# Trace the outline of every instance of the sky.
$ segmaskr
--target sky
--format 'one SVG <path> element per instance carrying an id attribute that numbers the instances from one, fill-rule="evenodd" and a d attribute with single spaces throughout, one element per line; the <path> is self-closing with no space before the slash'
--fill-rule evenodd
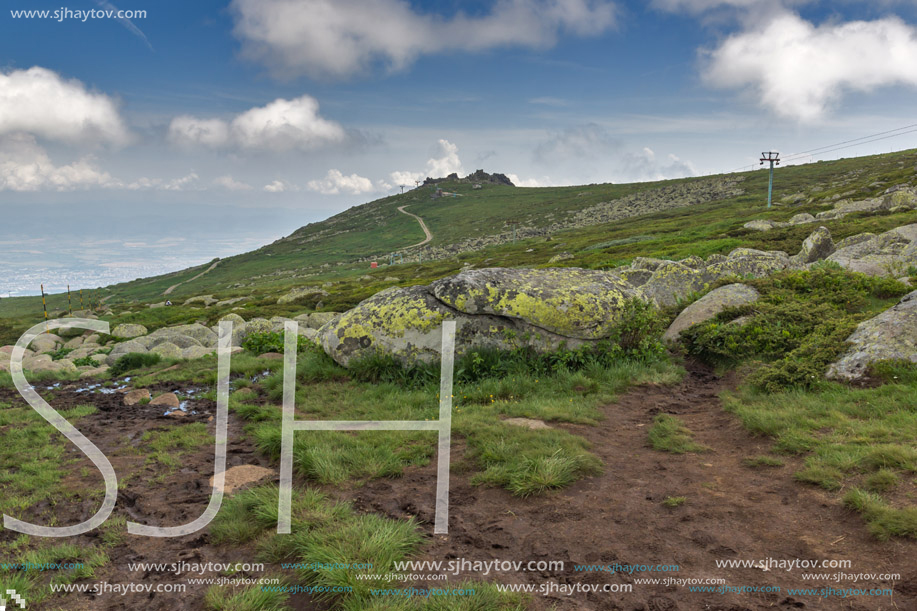
<path id="1" fill-rule="evenodd" d="M 87 288 L 178 269 L 249 250 L 357 204 L 390 194 L 425 177 L 483 170 L 506 173 L 520 186 L 646 181 L 756 168 L 761 151 L 774 150 L 786 156 L 819 148 L 824 152 L 792 158 L 798 162 L 869 154 L 917 147 L 914 95 L 917 84 L 917 3 L 913 0 L 475 0 L 471 1 L 345 0 L 56 0 L 9 0 L 0 14 L 0 297 L 73 287 Z M 829 145 L 856 139 L 855 145 L 835 151 Z"/>

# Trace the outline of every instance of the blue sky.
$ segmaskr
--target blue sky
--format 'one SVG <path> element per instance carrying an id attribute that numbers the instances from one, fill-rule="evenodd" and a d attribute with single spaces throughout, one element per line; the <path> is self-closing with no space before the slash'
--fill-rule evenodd
<path id="1" fill-rule="evenodd" d="M 0 270 L 0 293 L 26 293 L 40 276 L 51 285 L 101 283 L 174 269 L 254 247 L 351 206 L 382 196 L 427 175 L 480 168 L 512 174 L 522 186 L 639 181 L 721 172 L 755 164 L 762 149 L 792 153 L 917 123 L 913 113 L 917 68 L 917 7 L 913 1 L 725 0 L 494 0 L 423 2 L 400 0 L 247 0 L 182 2 L 138 0 L 10 0 L 0 15 Z M 917 134 L 907 134 L 821 157 L 859 155 L 917 146 Z M 132 19 L 71 17 L 76 11 L 146 11 Z M 71 10 L 65 19 L 13 17 L 12 10 Z"/>

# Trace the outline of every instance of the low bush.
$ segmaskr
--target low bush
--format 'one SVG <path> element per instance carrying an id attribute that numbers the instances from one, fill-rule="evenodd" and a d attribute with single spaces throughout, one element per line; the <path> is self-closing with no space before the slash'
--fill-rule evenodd
<path id="1" fill-rule="evenodd" d="M 283 353 L 285 348 L 284 341 L 284 333 L 279 331 L 277 332 L 258 332 L 248 335 L 242 343 L 244 349 L 257 355 L 272 352 Z M 303 336 L 299 335 L 297 345 L 299 353 L 307 350 L 315 344 Z"/>
<path id="2" fill-rule="evenodd" d="M 113 376 L 118 376 L 128 371 L 151 366 L 160 362 L 161 358 L 159 354 L 151 353 L 128 353 L 118 358 L 109 371 Z"/>

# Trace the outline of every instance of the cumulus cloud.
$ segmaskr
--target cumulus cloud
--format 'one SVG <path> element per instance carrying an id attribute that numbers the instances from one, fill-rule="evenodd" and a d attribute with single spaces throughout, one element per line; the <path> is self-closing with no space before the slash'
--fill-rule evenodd
<path id="1" fill-rule="evenodd" d="M 760 104 L 782 116 L 804 121 L 817 120 L 847 92 L 870 92 L 883 86 L 902 85 L 917 86 L 917 30 L 894 16 L 874 21 L 832 22 L 817 26 L 794 13 L 783 12 L 768 21 L 731 36 L 715 49 L 708 52 L 704 76 L 707 83 L 715 87 L 744 90 L 755 96 Z"/>
<path id="2" fill-rule="evenodd" d="M 172 191 L 178 191 L 187 190 L 190 188 L 195 187 L 199 177 L 197 173 L 192 172 L 187 175 L 179 178 L 168 181 L 161 186 L 162 189 Z"/>
<path id="3" fill-rule="evenodd" d="M 691 163 L 683 160 L 673 154 L 666 155 L 662 160 L 658 160 L 655 152 L 650 147 L 644 147 L 640 152 L 624 154 L 620 162 L 621 172 L 631 180 L 644 181 L 653 181 L 687 177 L 696 175 L 696 170 Z"/>
<path id="4" fill-rule="evenodd" d="M 249 184 L 236 180 L 230 175 L 226 175 L 215 178 L 213 182 L 216 186 L 229 190 L 234 191 L 250 190 L 253 188 Z"/>
<path id="5" fill-rule="evenodd" d="M 268 184 L 263 186 L 263 191 L 271 193 L 279 193 L 291 191 L 298 191 L 299 187 L 293 184 L 277 179 Z"/>
<path id="6" fill-rule="evenodd" d="M 10 72 L 0 72 L 0 136 L 11 133 L 24 132 L 46 139 L 74 144 L 104 144 L 123 145 L 130 141 L 130 133 L 119 113 L 117 105 L 113 99 L 103 94 L 88 91 L 83 83 L 77 80 L 65 80 L 56 73 L 41 67 L 33 67 L 27 70 L 14 70 Z"/>
<path id="7" fill-rule="evenodd" d="M 355 173 L 347 176 L 337 169 L 329 169 L 325 178 L 320 180 L 310 180 L 307 185 L 309 189 L 327 195 L 348 194 L 355 195 L 373 192 L 375 189 L 371 180 Z"/>
<path id="8" fill-rule="evenodd" d="M 240 149 L 285 152 L 295 149 L 308 150 L 346 141 L 347 133 L 340 124 L 322 117 L 319 113 L 319 102 L 310 96 L 304 95 L 296 99 L 288 100 L 280 98 L 262 107 L 256 107 L 238 115 L 230 121 L 219 119 L 203 119 L 185 115 L 174 118 L 169 125 L 168 140 L 179 146 L 203 146 L 211 148 L 235 147 Z"/>
<path id="9" fill-rule="evenodd" d="M 524 179 L 515 174 L 510 174 L 505 175 L 513 182 L 513 184 L 518 187 L 540 187 L 551 186 L 554 184 L 549 177 Z"/>
<path id="10" fill-rule="evenodd" d="M 461 12 L 451 17 L 432 13 L 419 13 L 405 0 L 246 0 L 233 0 L 231 7 L 235 21 L 234 33 L 243 42 L 243 54 L 266 65 L 275 75 L 341 78 L 368 71 L 378 64 L 389 70 L 403 69 L 422 55 L 455 51 L 481 51 L 503 47 L 547 48 L 555 44 L 560 35 L 593 36 L 602 33 L 615 25 L 616 8 L 610 0 L 496 0 L 488 13 L 472 17 Z"/>
<path id="11" fill-rule="evenodd" d="M 60 191 L 68 191 L 80 189 L 117 187 L 121 184 L 109 174 L 95 167 L 92 158 L 87 157 L 66 165 L 56 166 L 47 153 L 31 134 L 17 133 L 0 138 L 0 190 L 23 191 L 53 190 Z"/>
<path id="12" fill-rule="evenodd" d="M 430 158 L 426 161 L 426 172 L 396 171 L 391 173 L 390 177 L 395 185 L 412 185 L 417 181 L 423 181 L 426 177 L 441 178 L 453 173 L 461 175 L 465 174 L 462 163 L 459 157 L 457 145 L 445 139 L 439 139 L 430 152 Z"/>

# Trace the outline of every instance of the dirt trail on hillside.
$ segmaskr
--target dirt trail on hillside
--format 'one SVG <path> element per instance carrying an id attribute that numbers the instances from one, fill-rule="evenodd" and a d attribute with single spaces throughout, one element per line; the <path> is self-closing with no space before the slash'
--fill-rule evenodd
<path id="1" fill-rule="evenodd" d="M 433 235 L 422 218 L 415 214 L 405 211 L 406 205 L 404 206 L 400 206 L 396 209 L 403 214 L 413 217 L 417 220 L 425 234 L 426 238 L 422 241 L 405 248 L 412 248 L 424 245 L 428 243 L 433 239 Z"/>
<path id="2" fill-rule="evenodd" d="M 679 387 L 647 386 L 635 388 L 604 409 L 606 420 L 597 426 L 561 426 L 590 440 L 607 467 L 603 475 L 583 480 L 560 492 L 522 500 L 503 490 L 470 486 L 468 475 L 452 474 L 449 535 L 434 537 L 422 560 L 563 560 L 566 567 L 561 571 L 496 573 L 486 577 L 469 571 L 449 581 L 467 578 L 494 580 L 509 584 L 562 584 L 633 584 L 631 593 L 534 594 L 534 609 L 621 609 L 627 611 L 809 609 L 892 610 L 917 609 L 917 542 L 910 540 L 877 541 L 869 535 L 861 517 L 839 506 L 836 496 L 796 483 L 791 476 L 800 463 L 791 461 L 781 468 L 753 469 L 743 466 L 742 459 L 769 451 L 770 441 L 750 436 L 734 416 L 724 412 L 717 395 L 732 384 L 696 367 Z M 353 493 L 358 507 L 402 518 L 416 514 L 432 533 L 435 472 L 429 465 L 398 480 L 374 481 Z M 847 573 L 902 573 L 900 582 L 873 580 L 854 583 L 802 579 L 803 570 L 720 569 L 715 561 L 768 559 L 851 559 Z M 656 413 L 677 414 L 711 452 L 673 456 L 648 447 L 647 432 Z M 728 587 L 780 587 L 780 592 L 732 593 L 692 593 L 684 586 L 646 585 L 635 580 L 665 578 L 725 578 Z M 787 588 L 895 588 L 893 597 L 820 598 L 788 594 Z M 679 572 L 645 573 L 576 572 L 571 565 L 679 565 Z M 684 506 L 669 508 L 661 503 L 667 497 L 686 496 Z M 456 447 L 453 465 L 461 458 L 461 448 Z M 430 587 L 442 587 L 442 581 L 426 581 Z M 813 572 L 837 573 L 837 569 L 819 569 Z"/>
<path id="3" fill-rule="evenodd" d="M 196 280 L 203 276 L 211 271 L 221 263 L 221 260 L 216 261 L 203 271 L 195 276 L 187 280 L 178 283 L 169 287 L 163 292 L 163 296 L 169 295 L 177 288 L 182 285 Z"/>

